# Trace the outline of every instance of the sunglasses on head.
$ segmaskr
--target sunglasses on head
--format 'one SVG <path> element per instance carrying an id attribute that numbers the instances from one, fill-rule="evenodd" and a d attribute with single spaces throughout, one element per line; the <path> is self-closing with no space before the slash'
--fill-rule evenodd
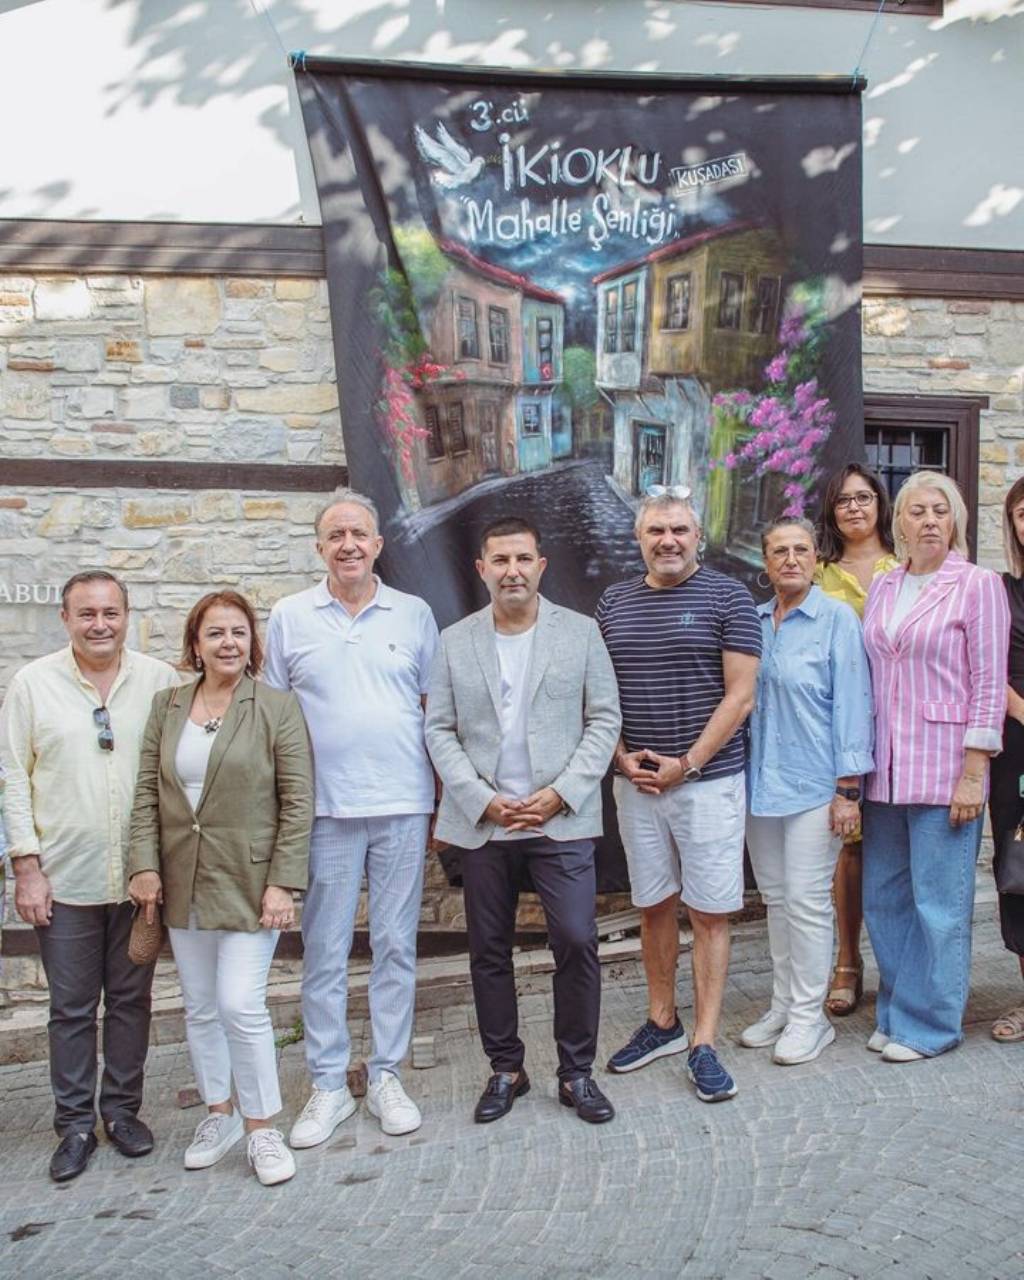
<path id="1" fill-rule="evenodd" d="M 691 497 L 692 491 L 689 486 L 681 485 L 666 486 L 658 484 L 654 484 L 647 487 L 645 491 L 646 496 L 654 498 L 667 496 L 682 501 L 686 501 Z"/>
<path id="2" fill-rule="evenodd" d="M 109 710 L 104 705 L 93 710 L 92 716 L 98 731 L 97 739 L 100 749 L 104 751 L 114 751 L 114 738 L 112 730 Z"/>

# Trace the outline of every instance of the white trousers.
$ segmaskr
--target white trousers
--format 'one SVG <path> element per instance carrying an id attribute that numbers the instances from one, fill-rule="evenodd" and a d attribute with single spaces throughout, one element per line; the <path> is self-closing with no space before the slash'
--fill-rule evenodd
<path id="1" fill-rule="evenodd" d="M 761 896 L 767 908 L 768 939 L 773 968 L 772 1010 L 786 1015 L 790 1024 L 809 1025 L 822 1021 L 832 958 L 833 930 L 831 887 L 841 841 L 829 828 L 829 803 L 814 809 L 782 817 L 760 817 L 748 814 L 746 832 L 751 861 Z"/>
<path id="2" fill-rule="evenodd" d="M 207 1105 L 230 1100 L 233 1077 L 240 1112 L 247 1119 L 269 1119 L 281 1110 L 274 1031 L 266 1004 L 267 978 L 280 932 L 264 929 L 254 932 L 197 929 L 192 919 L 188 929 L 168 928 L 169 935 L 181 982 L 188 1043 L 198 1089 Z"/>

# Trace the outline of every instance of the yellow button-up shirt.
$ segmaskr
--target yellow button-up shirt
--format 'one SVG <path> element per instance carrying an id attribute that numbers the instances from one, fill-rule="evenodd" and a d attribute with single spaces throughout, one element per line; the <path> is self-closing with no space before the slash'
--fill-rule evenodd
<path id="1" fill-rule="evenodd" d="M 846 603 L 852 607 L 859 617 L 863 618 L 864 610 L 868 594 L 854 574 L 844 569 L 836 562 L 819 566 L 815 574 L 815 581 L 826 595 Z M 896 557 L 885 552 L 873 565 L 873 579 L 897 567 L 899 563 Z"/>
<path id="2" fill-rule="evenodd" d="M 71 906 L 122 902 L 126 896 L 125 875 L 129 821 L 143 732 L 156 691 L 178 683 L 178 675 L 167 663 L 127 649 L 122 652 L 120 669 L 104 705 L 95 687 L 83 677 L 69 647 L 29 663 L 14 675 L 0 713 L 0 760 L 7 775 L 4 817 L 11 857 L 36 855 L 51 884 L 54 900 Z M 103 705 L 109 710 L 114 750 L 101 750 L 93 710 Z"/>

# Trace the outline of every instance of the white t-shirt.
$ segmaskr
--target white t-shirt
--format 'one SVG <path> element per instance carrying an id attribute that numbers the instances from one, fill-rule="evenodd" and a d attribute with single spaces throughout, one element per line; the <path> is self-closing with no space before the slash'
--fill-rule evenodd
<path id="1" fill-rule="evenodd" d="M 217 735 L 207 731 L 187 718 L 177 746 L 175 757 L 175 770 L 192 808 L 195 812 L 202 794 L 211 751 Z"/>
<path id="2" fill-rule="evenodd" d="M 426 694 L 439 633 L 431 609 L 424 600 L 379 583 L 374 598 L 353 618 L 329 592 L 325 579 L 318 586 L 282 599 L 273 608 L 268 625 L 264 679 L 269 686 L 296 692 L 310 733 L 315 766 L 315 812 L 318 817 L 351 818 L 427 813 L 434 810 L 434 778 L 424 742 L 422 696 Z"/>
<path id="3" fill-rule="evenodd" d="M 893 640 L 901 623 L 914 607 L 923 592 L 936 576 L 936 572 L 916 575 L 906 572 L 886 628 L 888 638 Z"/>
<path id="4" fill-rule="evenodd" d="M 506 635 L 496 631 L 495 636 L 500 678 L 501 708 L 501 744 L 495 776 L 498 793 L 516 799 L 524 799 L 534 791 L 528 745 L 529 671 L 536 629 L 535 625 L 526 632 Z M 495 831 L 494 840 L 530 839 L 531 832 L 509 832 L 499 828 Z"/>

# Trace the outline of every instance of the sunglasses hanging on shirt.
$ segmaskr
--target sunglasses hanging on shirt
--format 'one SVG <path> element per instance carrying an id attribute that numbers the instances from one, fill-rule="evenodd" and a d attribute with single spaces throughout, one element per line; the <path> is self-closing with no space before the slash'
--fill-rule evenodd
<path id="1" fill-rule="evenodd" d="M 111 726 L 110 712 L 105 705 L 94 709 L 92 714 L 94 722 L 98 729 L 97 740 L 101 750 L 111 752 L 114 748 L 114 737 Z"/>

